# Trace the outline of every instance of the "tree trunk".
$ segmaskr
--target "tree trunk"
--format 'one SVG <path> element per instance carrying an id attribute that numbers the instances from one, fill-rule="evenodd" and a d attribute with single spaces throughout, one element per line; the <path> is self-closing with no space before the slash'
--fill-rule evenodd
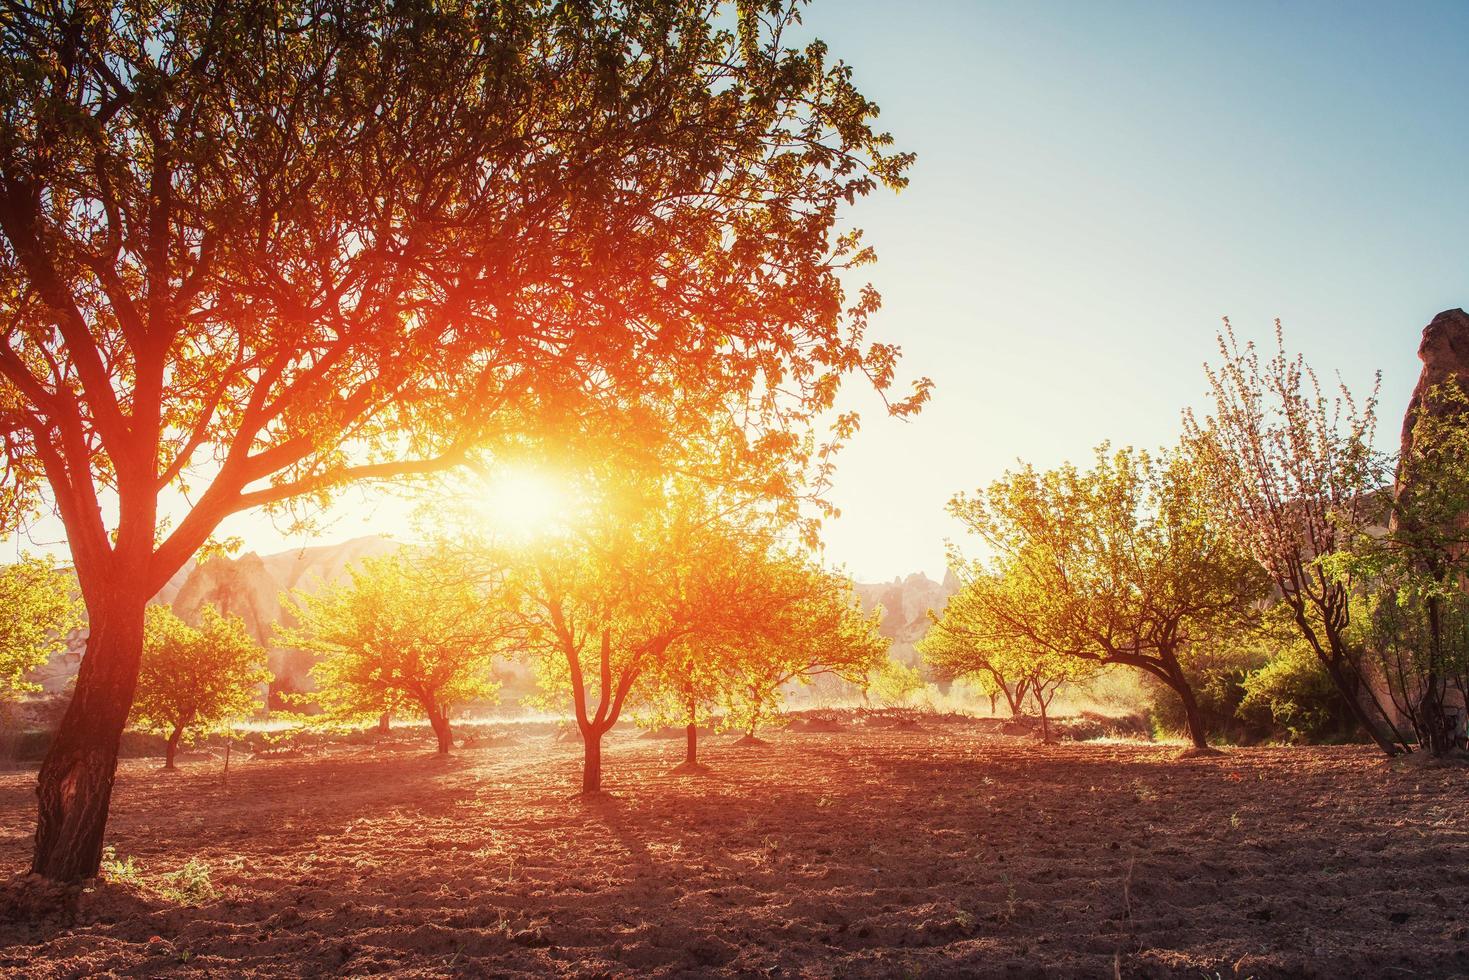
<path id="1" fill-rule="evenodd" d="M 590 727 L 582 729 L 584 748 L 584 762 L 582 788 L 583 793 L 600 793 L 601 762 L 602 748 L 601 742 L 602 732 Z"/>
<path id="2" fill-rule="evenodd" d="M 429 706 L 426 711 L 431 726 L 437 740 L 437 752 L 441 755 L 447 755 L 452 747 L 450 727 L 446 712 L 436 706 Z"/>
<path id="3" fill-rule="evenodd" d="M 1452 722 L 1448 718 L 1445 710 L 1444 697 L 1447 688 L 1438 672 L 1439 665 L 1443 663 L 1442 648 L 1443 627 L 1440 604 L 1437 598 L 1430 596 L 1426 602 L 1430 631 L 1430 665 L 1424 676 L 1419 711 L 1425 731 L 1419 733 L 1420 748 L 1427 748 L 1434 756 L 1442 756 L 1453 748 Z"/>
<path id="4" fill-rule="evenodd" d="M 1392 736 L 1386 733 L 1368 713 L 1362 702 L 1358 683 L 1343 670 L 1339 659 L 1321 657 L 1318 649 L 1318 657 L 1323 663 L 1346 704 L 1351 715 L 1361 727 L 1388 757 L 1395 757 L 1403 753 Z M 1385 717 L 1382 721 L 1387 724 Z"/>
<path id="5" fill-rule="evenodd" d="M 175 763 L 176 752 L 184 727 L 182 723 L 175 724 L 175 726 L 167 742 L 164 768 L 167 770 L 172 770 L 176 768 Z"/>
<path id="6" fill-rule="evenodd" d="M 1189 684 L 1180 677 L 1175 689 L 1183 706 L 1189 736 L 1196 749 L 1208 749 L 1207 730 L 1196 698 Z"/>
<path id="7" fill-rule="evenodd" d="M 686 753 L 685 764 L 691 767 L 697 765 L 698 744 L 697 746 L 697 724 L 691 721 L 686 728 Z"/>
<path id="8" fill-rule="evenodd" d="M 1042 737 L 1043 743 L 1051 743 L 1049 732 L 1048 715 L 1048 705 L 1046 700 L 1042 697 L 1038 688 L 1036 690 L 1035 699 L 1039 707 L 1039 712 L 1041 717 L 1042 729 Z"/>
<path id="9" fill-rule="evenodd" d="M 1318 660 L 1326 669 L 1334 684 L 1346 703 L 1348 710 L 1354 719 L 1388 757 L 1393 757 L 1402 754 L 1394 736 L 1382 730 L 1363 705 L 1357 676 L 1347 674 L 1341 666 L 1346 657 L 1339 634 L 1327 629 L 1327 646 L 1323 647 L 1321 641 L 1306 615 L 1303 604 L 1293 603 L 1294 618 L 1298 628 L 1307 640 Z M 1374 711 L 1390 729 L 1392 724 L 1374 698 Z"/>
<path id="10" fill-rule="evenodd" d="M 381 734 L 387 734 L 390 730 L 390 722 L 391 716 L 390 712 L 383 712 L 380 716 L 377 723 L 377 732 Z"/>
<path id="11" fill-rule="evenodd" d="M 133 701 L 142 651 L 144 610 L 148 596 L 123 594 L 89 612 L 89 634 L 74 693 L 41 767 L 37 783 L 38 813 L 32 872 L 62 882 L 78 882 L 98 874 L 120 739 Z"/>
<path id="12" fill-rule="evenodd" d="M 989 699 L 990 715 L 992 717 L 996 714 L 997 708 L 998 692 L 992 692 L 988 695 Z"/>
<path id="13" fill-rule="evenodd" d="M 1003 690 L 1012 719 L 1020 718 L 1023 711 L 1024 700 L 1030 687 L 1028 682 L 1021 681 L 1010 687 L 1004 687 Z"/>

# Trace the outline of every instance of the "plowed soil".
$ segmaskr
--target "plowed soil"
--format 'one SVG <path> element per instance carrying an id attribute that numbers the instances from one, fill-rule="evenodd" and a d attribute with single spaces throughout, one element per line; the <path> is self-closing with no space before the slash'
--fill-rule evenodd
<path id="1" fill-rule="evenodd" d="M 102 882 L 59 896 L 31 878 L 9 879 L 0 909 L 0 973 L 22 976 L 538 975 L 1403 977 L 1469 975 L 1469 771 L 1387 765 L 1363 747 L 1233 749 L 1218 757 L 1178 759 L 1178 747 L 1134 743 L 1041 744 L 962 723 L 771 734 L 765 746 L 733 747 L 733 735 L 705 739 L 706 776 L 670 776 L 683 745 L 617 732 L 606 746 L 605 798 L 577 798 L 579 745 L 529 730 L 435 759 L 420 735 L 372 745 L 333 745 L 299 757 L 236 761 L 224 786 L 218 760 L 194 760 L 167 774 L 151 759 L 122 764 L 108 842 L 141 869 L 132 883 Z M 0 772 L 0 869 L 20 870 L 29 858 L 34 772 Z M 214 895 L 186 905 L 166 877 L 192 859 L 207 866 Z"/>

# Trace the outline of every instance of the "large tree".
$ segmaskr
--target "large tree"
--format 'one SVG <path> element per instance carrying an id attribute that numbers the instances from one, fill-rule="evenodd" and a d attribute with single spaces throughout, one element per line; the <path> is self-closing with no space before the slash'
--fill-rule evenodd
<path id="1" fill-rule="evenodd" d="M 1113 451 L 1105 445 L 1098 448 L 1092 468 L 1083 470 L 1069 464 L 1046 472 L 1028 466 L 1006 475 L 977 497 L 957 496 L 949 509 L 993 552 L 988 562 L 967 564 L 956 554 L 950 564 L 966 572 L 964 597 L 954 609 L 964 615 L 964 632 L 983 648 L 1014 648 L 1033 660 L 1051 654 L 1145 671 L 1173 690 L 1180 700 L 1194 747 L 1207 748 L 1207 731 L 1184 666 L 1192 643 L 1242 627 L 1266 591 L 1263 575 L 1212 516 L 1189 460 L 1178 454 L 1153 455 L 1128 449 Z"/>
<path id="2" fill-rule="evenodd" d="M 800 433 L 831 407 L 843 376 L 865 374 L 880 391 L 891 386 L 897 350 L 862 336 L 875 294 L 844 297 L 838 272 L 871 257 L 855 235 L 836 232 L 839 207 L 879 185 L 901 186 L 909 159 L 871 126 L 876 110 L 819 42 L 792 49 L 783 39 L 801 4 L 763 0 L 624 0 L 602 5 L 453 0 L 240 0 L 75 0 L 10 7 L 0 25 L 0 411 L 8 524 L 53 511 L 64 524 L 91 629 L 74 696 L 41 769 L 34 871 L 57 879 L 84 879 L 98 869 L 119 740 L 136 688 L 146 602 L 233 512 L 317 504 L 348 481 L 420 474 L 450 466 L 496 435 L 678 393 L 690 411 L 726 413 L 752 430 L 747 451 L 784 455 L 825 471 L 830 443 Z M 923 386 L 891 407 L 906 412 L 923 399 Z M 854 427 L 839 417 L 834 442 Z"/>
<path id="3" fill-rule="evenodd" d="M 1206 369 L 1214 409 L 1202 418 L 1185 413 L 1186 434 L 1192 450 L 1192 464 L 1204 482 L 1218 521 L 1268 574 L 1302 636 L 1331 677 L 1359 725 L 1390 757 L 1404 747 L 1369 679 L 1363 646 L 1352 639 L 1353 611 L 1362 582 L 1352 565 L 1338 560 L 1354 540 L 1385 518 L 1385 465 L 1372 446 L 1376 423 L 1376 388 L 1366 400 L 1358 400 L 1343 383 L 1330 398 L 1301 355 L 1288 353 L 1277 321 L 1275 351 L 1264 362 L 1253 344 L 1240 345 L 1228 325 L 1219 338 L 1220 364 Z"/>

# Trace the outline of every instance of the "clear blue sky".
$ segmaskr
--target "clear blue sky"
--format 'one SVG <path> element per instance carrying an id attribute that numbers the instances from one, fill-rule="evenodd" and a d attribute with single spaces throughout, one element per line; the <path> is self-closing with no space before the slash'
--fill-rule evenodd
<path id="1" fill-rule="evenodd" d="M 1469 3 L 940 2 L 895 4 L 874 0 L 816 0 L 805 26 L 855 67 L 860 88 L 883 108 L 883 125 L 919 157 L 909 190 L 864 203 L 856 216 L 880 254 L 870 276 L 885 296 L 874 330 L 903 343 L 909 372 L 929 374 L 938 384 L 931 407 L 910 424 L 877 419 L 875 412 L 843 460 L 834 499 L 845 515 L 828 529 L 829 554 L 867 581 L 920 570 L 942 573 L 942 539 L 959 534 L 941 510 L 953 491 L 981 486 L 1019 458 L 1045 465 L 1083 457 L 1100 440 L 1158 446 L 1177 437 L 1180 407 L 1203 400 L 1202 371 L 1222 316 L 1230 316 L 1240 337 L 1269 341 L 1274 316 L 1283 318 L 1288 340 L 1322 372 L 1338 371 L 1356 389 L 1384 370 L 1383 433 L 1391 444 L 1416 375 L 1418 337 L 1433 313 L 1469 303 L 1469 73 L 1463 68 Z"/>

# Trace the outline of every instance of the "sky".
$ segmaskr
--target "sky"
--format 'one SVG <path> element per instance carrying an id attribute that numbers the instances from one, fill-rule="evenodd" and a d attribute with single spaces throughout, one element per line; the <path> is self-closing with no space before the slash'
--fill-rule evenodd
<path id="1" fill-rule="evenodd" d="M 1085 458 L 1099 441 L 1155 447 L 1177 439 L 1181 408 L 1204 401 L 1203 361 L 1212 357 L 1221 317 L 1229 315 L 1240 338 L 1269 342 L 1279 316 L 1290 346 L 1361 391 L 1383 371 L 1382 436 L 1390 449 L 1417 373 L 1418 336 L 1435 312 L 1469 304 L 1469 76 L 1463 69 L 1462 43 L 1469 34 L 1469 4 L 1457 3 L 941 2 L 895 4 L 884 0 L 813 0 L 803 29 L 853 66 L 859 88 L 882 107 L 881 124 L 918 157 L 909 189 L 874 194 L 851 215 L 878 251 L 879 263 L 861 271 L 885 296 L 871 332 L 905 347 L 905 374 L 935 380 L 933 402 L 911 422 L 883 418 L 875 396 L 853 388 L 849 404 L 866 410 L 864 429 L 843 454 L 832 499 L 843 515 L 826 526 L 827 558 L 867 582 L 920 571 L 942 576 L 945 538 L 964 539 L 943 508 L 955 491 L 978 489 L 1021 459 L 1043 467 Z M 319 537 L 325 542 L 402 528 L 404 507 L 375 505 L 353 490 Z M 234 517 L 221 531 L 264 553 L 309 543 L 281 536 L 263 517 Z"/>
<path id="2" fill-rule="evenodd" d="M 875 0 L 816 0 L 805 26 L 853 66 L 859 88 L 882 107 L 881 123 L 918 156 L 909 189 L 864 201 L 855 217 L 880 255 L 868 274 L 885 298 L 872 332 L 904 345 L 906 371 L 935 379 L 934 401 L 912 422 L 885 420 L 874 410 L 843 459 L 832 498 L 844 515 L 827 527 L 828 554 L 866 582 L 921 571 L 942 575 L 944 538 L 965 538 L 942 508 L 954 491 L 978 489 L 1021 459 L 1043 467 L 1085 458 L 1100 441 L 1158 447 L 1178 438 L 1181 408 L 1204 403 L 1203 370 L 1225 315 L 1242 339 L 1273 342 L 1273 319 L 1282 319 L 1287 342 L 1319 370 L 1363 391 L 1383 371 L 1382 438 L 1390 449 L 1417 375 L 1420 331 L 1440 310 L 1469 305 L 1469 75 L 1462 68 L 1469 4 L 1078 2 L 892 4 Z"/>

